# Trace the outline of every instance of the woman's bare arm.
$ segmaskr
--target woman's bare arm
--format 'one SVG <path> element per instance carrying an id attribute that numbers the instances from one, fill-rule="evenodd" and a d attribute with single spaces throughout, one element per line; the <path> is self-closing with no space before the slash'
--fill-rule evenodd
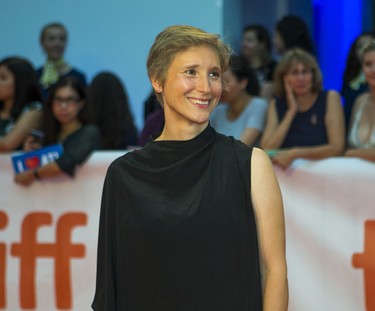
<path id="1" fill-rule="evenodd" d="M 5 136 L 0 140 L 0 152 L 9 152 L 14 150 L 21 146 L 32 128 L 38 128 L 41 122 L 42 118 L 42 111 L 29 111 L 20 116 L 11 132 Z"/>
<path id="2" fill-rule="evenodd" d="M 288 304 L 288 293 L 287 268 L 285 250 L 285 227 L 283 206 L 281 192 L 269 158 L 261 149 L 254 148 L 251 163 L 251 194 L 257 223 L 260 254 L 264 272 L 263 311 L 286 311 Z"/>

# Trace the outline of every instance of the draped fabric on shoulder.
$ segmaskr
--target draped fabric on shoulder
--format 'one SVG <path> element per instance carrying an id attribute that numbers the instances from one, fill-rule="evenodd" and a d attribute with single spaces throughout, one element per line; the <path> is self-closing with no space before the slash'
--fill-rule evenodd
<path id="1" fill-rule="evenodd" d="M 200 135 L 189 141 L 151 141 L 141 150 L 131 152 L 113 162 L 108 170 L 103 191 L 99 233 L 97 283 L 96 293 L 92 306 L 94 310 L 107 310 L 148 311 L 159 310 L 190 311 L 195 310 L 236 311 L 261 310 L 261 289 L 257 233 L 250 193 L 250 162 L 252 150 L 238 141 L 217 133 L 209 126 Z"/>

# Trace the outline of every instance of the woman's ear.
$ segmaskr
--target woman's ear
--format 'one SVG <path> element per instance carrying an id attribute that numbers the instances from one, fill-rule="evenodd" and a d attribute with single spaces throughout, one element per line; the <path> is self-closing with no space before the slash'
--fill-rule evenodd
<path id="1" fill-rule="evenodd" d="M 153 88 L 154 89 L 156 93 L 160 93 L 164 90 L 163 89 L 161 85 L 160 82 L 155 79 L 151 79 L 151 81 Z"/>
<path id="2" fill-rule="evenodd" d="M 247 78 L 243 78 L 240 82 L 241 89 L 244 90 L 247 88 L 249 81 Z"/>

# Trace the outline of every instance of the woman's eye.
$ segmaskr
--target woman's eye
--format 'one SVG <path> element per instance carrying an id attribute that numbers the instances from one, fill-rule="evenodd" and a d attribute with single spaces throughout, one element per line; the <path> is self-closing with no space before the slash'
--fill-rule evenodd
<path id="1" fill-rule="evenodd" d="M 190 70 L 186 70 L 186 73 L 190 75 L 193 75 L 197 72 L 193 69 L 188 69 Z"/>
<path id="2" fill-rule="evenodd" d="M 214 71 L 216 72 L 211 72 L 210 75 L 210 77 L 220 78 L 221 74 L 220 76 L 220 72 L 218 72 Z"/>

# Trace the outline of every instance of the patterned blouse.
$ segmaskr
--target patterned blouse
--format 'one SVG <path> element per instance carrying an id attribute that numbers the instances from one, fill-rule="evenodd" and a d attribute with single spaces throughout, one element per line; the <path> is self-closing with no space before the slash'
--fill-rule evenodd
<path id="1" fill-rule="evenodd" d="M 17 120 L 13 118 L 3 119 L 0 116 L 0 139 L 2 138 L 11 132 L 14 127 Z M 28 104 L 24 107 L 20 115 L 21 116 L 25 113 L 29 112 L 30 111 L 40 111 L 44 108 L 43 107 L 42 103 L 36 101 Z"/>

